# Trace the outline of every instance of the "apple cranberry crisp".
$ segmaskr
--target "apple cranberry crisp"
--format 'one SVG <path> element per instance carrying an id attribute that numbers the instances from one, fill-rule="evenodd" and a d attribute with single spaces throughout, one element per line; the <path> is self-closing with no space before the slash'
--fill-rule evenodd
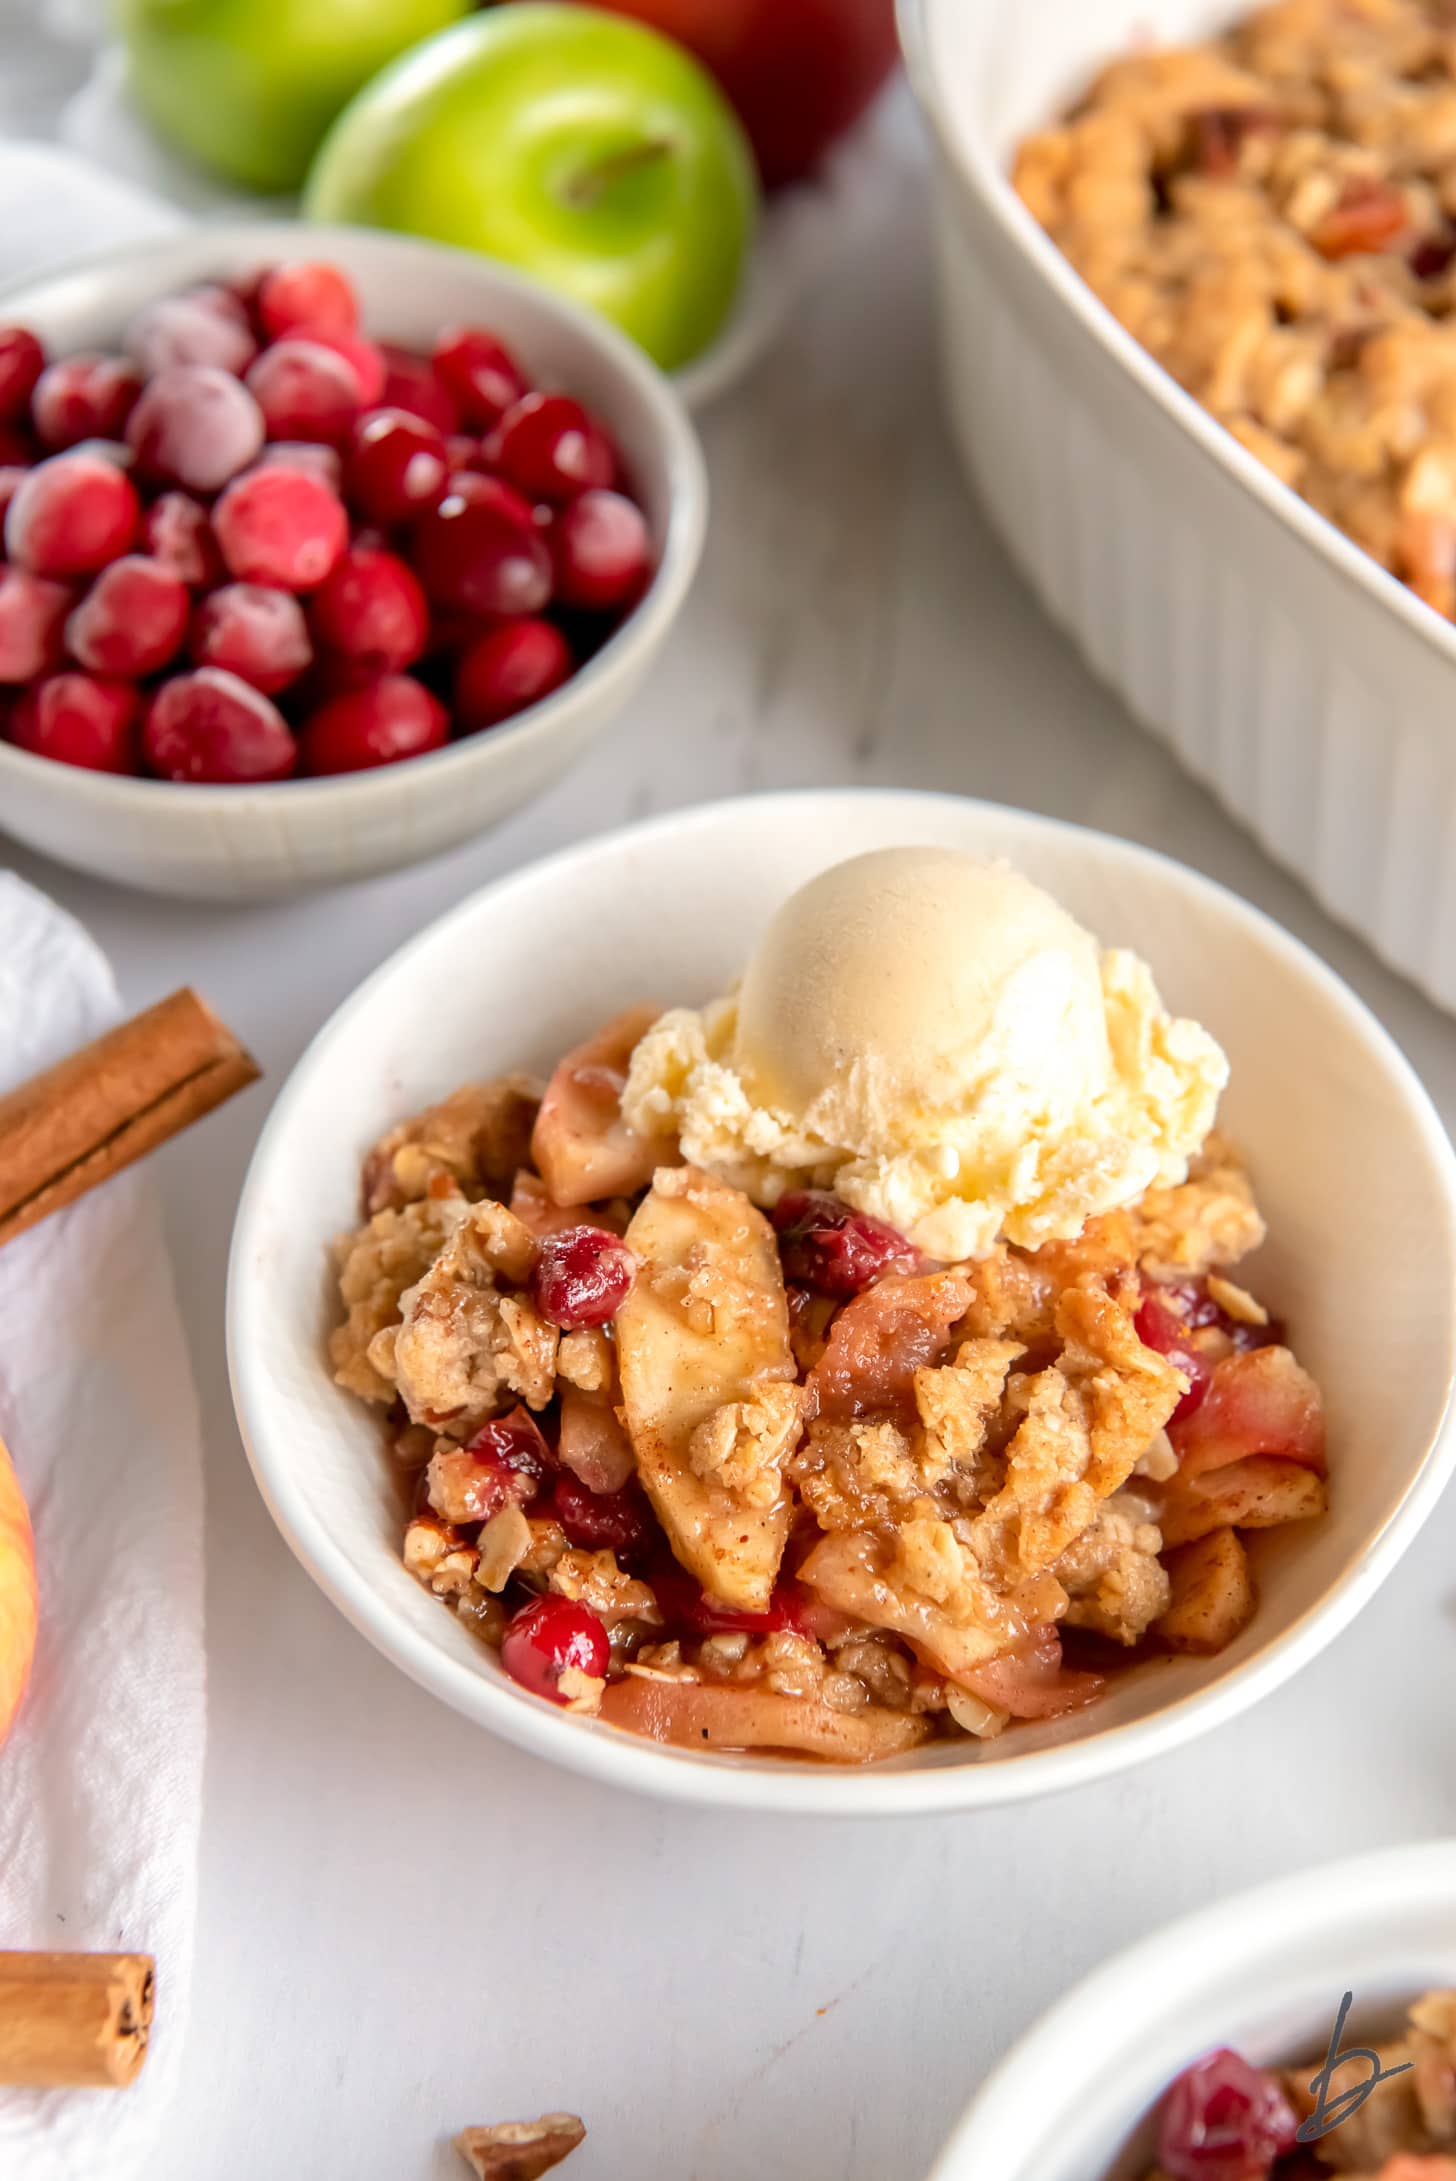
<path id="1" fill-rule="evenodd" d="M 1377 2051 L 1382 2070 L 1403 2070 L 1338 2119 L 1340 2096 L 1368 2078 L 1364 2064 L 1334 2071 L 1323 2108 L 1337 2124 L 1306 2148 L 1298 2144 L 1295 2131 L 1316 2112 L 1315 2088 L 1325 2055 L 1293 2069 L 1256 2068 L 1227 2048 L 1206 2055 L 1177 2078 L 1164 2099 L 1158 2122 L 1158 2160 L 1145 2181 L 1317 2181 L 1334 2173 L 1352 2181 L 1456 2181 L 1456 1991 L 1433 1991 L 1411 2005 L 1403 2032 Z"/>
<path id="2" fill-rule="evenodd" d="M 522 1076 L 468 1087 L 388 1134 L 364 1163 L 364 1225 L 337 1245 L 342 1318 L 331 1339 L 338 1383 L 389 1413 L 391 1445 L 413 1500 L 402 1527 L 405 1565 L 489 1643 L 524 1688 L 623 1728 L 690 1747 L 777 1750 L 851 1763 L 897 1755 L 935 1736 L 992 1738 L 1012 1721 L 1052 1718 L 1094 1700 L 1114 1662 L 1161 1649 L 1218 1652 L 1256 1610 L 1246 1533 L 1322 1512 L 1325 1496 L 1321 1398 L 1262 1304 L 1231 1276 L 1265 1230 L 1235 1154 L 1212 1137 L 1186 1180 L 1088 1222 L 1078 1237 L 947 1264 L 925 1260 L 896 1230 L 823 1192 L 791 1188 L 768 1215 L 738 1189 L 682 1161 L 674 1137 L 637 1134 L 619 1103 L 629 1058 L 657 1010 L 634 1008 L 563 1059 L 542 1095 Z"/>
<path id="3" fill-rule="evenodd" d="M 1019 149 L 1013 179 L 1025 203 L 1097 295 L 1161 364 L 1259 459 L 1445 617 L 1456 617 L 1456 16 L 1450 0 L 1276 0 L 1209 42 L 1184 48 L 1139 48 L 1109 65 L 1063 124 L 1031 136 Z"/>

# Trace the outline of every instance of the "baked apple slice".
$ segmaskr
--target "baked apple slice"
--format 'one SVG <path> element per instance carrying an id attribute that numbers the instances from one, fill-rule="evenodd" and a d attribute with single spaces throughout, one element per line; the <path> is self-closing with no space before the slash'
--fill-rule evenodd
<path id="1" fill-rule="evenodd" d="M 5 1740 L 20 1705 L 28 1680 L 33 1656 L 37 1622 L 37 1598 L 33 1538 L 27 1507 L 5 1445 L 0 1441 L 0 1745 Z"/>
<path id="2" fill-rule="evenodd" d="M 633 1050 L 662 1012 L 650 1003 L 628 1009 L 563 1057 L 552 1074 L 537 1116 L 531 1140 L 532 1159 L 557 1207 L 571 1207 L 618 1195 L 631 1195 L 649 1182 L 655 1169 L 673 1158 L 675 1138 L 642 1137 L 621 1117 L 620 1098 Z"/>
<path id="3" fill-rule="evenodd" d="M 663 1742 L 698 1750 L 776 1749 L 842 1763 L 865 1764 L 908 1753 L 928 1737 L 928 1720 L 873 1704 L 853 1713 L 838 1712 L 816 1698 L 789 1696 L 756 1689 L 628 1678 L 608 1686 L 599 1716 L 611 1725 Z"/>
<path id="4" fill-rule="evenodd" d="M 642 1269 L 614 1321 L 624 1413 L 640 1476 L 676 1557 L 712 1598 L 747 1612 L 766 1612 L 788 1533 L 791 1506 L 780 1465 L 799 1435 L 803 1407 L 790 1345 L 787 1302 L 773 1229 L 744 1194 L 690 1167 L 664 1169 L 628 1227 L 627 1241 Z"/>

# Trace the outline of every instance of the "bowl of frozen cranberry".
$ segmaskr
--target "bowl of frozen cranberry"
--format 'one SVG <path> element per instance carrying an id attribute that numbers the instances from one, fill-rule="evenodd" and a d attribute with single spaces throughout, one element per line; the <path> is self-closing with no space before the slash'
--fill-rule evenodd
<path id="1" fill-rule="evenodd" d="M 277 224 L 208 228 L 67 269 L 0 294 L 0 826 L 58 860 L 149 891 L 244 900 L 354 879 L 433 856 L 486 830 L 546 787 L 626 703 L 657 655 L 685 598 L 702 545 L 707 485 L 694 431 L 667 381 L 613 327 L 488 260 L 403 237 Z"/>

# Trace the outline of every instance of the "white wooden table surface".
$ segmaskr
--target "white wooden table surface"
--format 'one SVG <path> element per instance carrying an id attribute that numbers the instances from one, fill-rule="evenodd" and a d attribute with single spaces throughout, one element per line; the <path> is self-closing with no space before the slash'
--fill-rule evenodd
<path id="1" fill-rule="evenodd" d="M 1450 1504 L 1356 1628 L 1289 1690 L 1204 1744 L 1106 1786 L 973 1820 L 825 1825 L 696 1815 L 615 1796 L 500 1747 L 417 1692 L 349 1629 L 289 1558 L 253 1489 L 233 1423 L 221 1336 L 224 1269 L 233 1202 L 267 1102 L 323 1016 L 399 941 L 483 881 L 560 844 L 655 809 L 762 788 L 845 782 L 931 786 L 1023 804 L 1154 844 L 1209 872 L 1284 920 L 1353 982 L 1409 1052 L 1450 1120 L 1456 1115 L 1454 1027 L 1331 925 L 1099 690 L 1017 583 L 963 492 L 937 411 L 923 172 L 911 146 L 782 348 L 705 423 L 716 511 L 701 582 L 667 658 L 635 712 L 568 780 L 498 835 L 429 869 L 299 904 L 240 912 L 149 902 L 17 854 L 16 867 L 80 915 L 110 952 L 132 1004 L 194 980 L 254 1046 L 268 1083 L 156 1159 L 207 1427 L 210 1719 L 197 1972 L 185 2081 L 156 2181 L 229 2181 L 244 2173 L 322 2181 L 411 2181 L 457 2171 L 442 2139 L 460 2124 L 571 2107 L 590 2123 L 571 2181 L 916 2181 L 987 2066 L 1056 1994 L 1113 1948 L 1209 1896 L 1338 1852 L 1442 1832 L 1456 1807 L 1456 1756 L 1447 1701 L 1456 1660 Z"/>

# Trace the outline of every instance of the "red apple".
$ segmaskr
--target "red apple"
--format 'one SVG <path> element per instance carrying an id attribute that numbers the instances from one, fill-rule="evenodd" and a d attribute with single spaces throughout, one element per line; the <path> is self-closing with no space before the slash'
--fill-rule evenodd
<path id="1" fill-rule="evenodd" d="M 29 1676 L 36 1635 L 37 1605 L 33 1540 L 27 1507 L 5 1445 L 0 1441 L 0 1744 L 5 1740 L 23 1696 Z"/>
<path id="2" fill-rule="evenodd" d="M 771 190 L 809 174 L 829 147 L 858 119 L 891 72 L 898 56 L 894 0 L 591 0 L 595 4 L 642 21 L 686 45 L 717 75 L 752 139 L 765 186 Z"/>

